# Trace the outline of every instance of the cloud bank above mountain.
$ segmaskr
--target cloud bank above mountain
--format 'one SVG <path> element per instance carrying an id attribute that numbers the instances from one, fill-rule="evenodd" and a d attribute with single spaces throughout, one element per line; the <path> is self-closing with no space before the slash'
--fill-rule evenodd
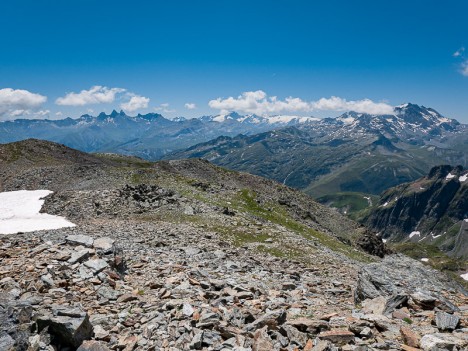
<path id="1" fill-rule="evenodd" d="M 47 100 L 47 97 L 42 95 L 25 90 L 8 88 L 0 89 L 0 117 L 3 117 L 4 115 L 8 115 L 13 117 L 28 114 L 42 106 Z"/>
<path id="2" fill-rule="evenodd" d="M 316 111 L 333 111 L 337 112 L 350 111 L 373 114 L 394 114 L 394 107 L 385 102 L 376 102 L 370 99 L 350 100 L 341 97 L 333 96 L 312 101 L 308 101 L 298 97 L 287 97 L 282 99 L 275 96 L 269 96 L 263 89 L 255 91 L 247 91 L 236 97 L 231 96 L 226 98 L 220 97 L 210 100 L 206 106 L 223 114 L 234 111 L 240 113 L 267 116 L 295 113 L 302 114 L 310 114 Z M 128 113 L 151 108 L 155 111 L 172 114 L 177 110 L 169 107 L 169 103 L 162 103 L 150 107 L 150 98 L 132 92 L 124 88 L 95 85 L 89 89 L 85 89 L 78 92 L 70 92 L 55 99 L 55 105 L 67 108 L 77 109 L 85 106 L 100 105 L 113 109 L 116 105 Z M 25 90 L 17 90 L 10 88 L 0 89 L 0 118 L 3 120 L 19 118 L 47 118 L 51 116 L 61 116 L 49 105 L 45 106 L 48 97 Z M 193 101 L 182 105 L 186 110 L 190 111 L 199 108 Z"/>
<path id="3" fill-rule="evenodd" d="M 268 115 L 292 112 L 310 112 L 318 110 L 327 111 L 346 111 L 351 110 L 362 113 L 379 114 L 392 114 L 394 110 L 392 106 L 384 102 L 375 102 L 369 99 L 350 101 L 339 97 L 333 96 L 329 98 L 322 98 L 316 101 L 305 101 L 300 98 L 292 97 L 288 97 L 283 100 L 278 99 L 275 95 L 270 97 L 262 90 L 244 92 L 237 97 L 219 98 L 208 102 L 210 108 L 218 110 L 222 113 L 227 113 L 232 111 L 262 115 Z"/>
<path id="4" fill-rule="evenodd" d="M 138 110 L 141 109 L 147 108 L 150 101 L 150 99 L 143 96 L 135 95 L 131 97 L 129 101 L 121 104 L 120 106 L 124 111 L 129 112 L 133 112 Z"/>

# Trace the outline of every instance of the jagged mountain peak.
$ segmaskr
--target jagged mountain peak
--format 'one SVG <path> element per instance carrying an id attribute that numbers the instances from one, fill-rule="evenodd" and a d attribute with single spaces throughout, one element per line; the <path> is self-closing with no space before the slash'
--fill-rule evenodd
<path id="1" fill-rule="evenodd" d="M 199 119 L 206 122 L 236 122 L 245 124 L 256 125 L 260 125 L 287 126 L 291 125 L 304 124 L 320 121 L 321 119 L 313 117 L 307 116 L 285 115 L 262 116 L 255 114 L 240 114 L 237 112 L 233 111 L 226 114 L 222 114 L 211 116 L 203 116 Z"/>
<path id="2" fill-rule="evenodd" d="M 443 131 L 448 130 L 452 130 L 461 123 L 455 120 L 445 117 L 433 108 L 428 108 L 424 106 L 411 103 L 406 103 L 395 107 L 394 114 L 382 114 L 384 115 L 362 113 L 351 111 L 346 112 L 332 120 L 331 123 L 338 123 L 338 125 L 344 125 L 349 132 L 355 129 L 389 134 L 388 135 L 406 136 L 415 134 L 415 133 L 432 135 L 442 135 Z M 325 122 L 330 124 L 330 119 Z"/>
<path id="3" fill-rule="evenodd" d="M 138 118 L 139 118 L 151 121 L 151 120 L 164 119 L 165 119 L 163 115 L 156 113 L 149 113 L 142 115 L 143 114 L 139 114 L 135 117 Z"/>
<path id="4" fill-rule="evenodd" d="M 449 123 L 455 121 L 445 117 L 433 108 L 428 108 L 424 106 L 410 103 L 406 103 L 395 108 L 395 114 L 406 122 L 410 123 L 414 123 L 424 125 L 431 125 L 429 124 L 439 125 L 443 123 Z"/>

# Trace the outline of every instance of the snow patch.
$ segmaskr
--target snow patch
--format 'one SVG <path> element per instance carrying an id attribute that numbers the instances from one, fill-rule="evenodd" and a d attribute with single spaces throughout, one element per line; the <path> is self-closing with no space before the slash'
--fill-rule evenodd
<path id="1" fill-rule="evenodd" d="M 468 177 L 468 173 L 464 175 L 459 177 L 459 181 L 462 182 L 466 181 Z"/>
<path id="2" fill-rule="evenodd" d="M 268 124 L 278 124 L 280 123 L 285 124 L 293 122 L 302 123 L 306 123 L 316 121 L 320 121 L 320 118 L 310 117 L 303 117 L 291 115 L 278 115 L 274 116 L 267 117 Z"/>
<path id="3" fill-rule="evenodd" d="M 369 197 L 363 196 L 363 198 L 367 200 L 369 206 L 372 206 L 373 205 L 371 197 Z"/>
<path id="4" fill-rule="evenodd" d="M 467 273 L 460 275 L 461 278 L 467 281 L 468 281 L 468 273 Z"/>
<path id="5" fill-rule="evenodd" d="M 343 118 L 337 118 L 341 121 L 346 125 L 348 125 L 352 124 L 355 120 L 356 119 L 350 116 L 349 117 Z"/>
<path id="6" fill-rule="evenodd" d="M 0 234 L 14 234 L 20 232 L 29 232 L 39 230 L 59 229 L 65 227 L 72 227 L 76 225 L 62 217 L 41 213 L 39 213 L 44 203 L 44 198 L 53 192 L 46 190 L 37 190 L 33 191 L 21 190 L 19 191 L 4 192 L 0 193 Z"/>
<path id="7" fill-rule="evenodd" d="M 216 122 L 224 122 L 226 119 L 226 115 L 219 115 L 212 118 L 212 120 Z"/>
<path id="8" fill-rule="evenodd" d="M 430 260 L 427 258 L 421 258 L 420 260 L 423 262 L 427 262 Z"/>
<path id="9" fill-rule="evenodd" d="M 419 236 L 421 235 L 419 231 L 414 231 L 410 233 L 409 238 L 413 238 L 412 237 L 417 235 Z"/>
<path id="10" fill-rule="evenodd" d="M 455 177 L 456 176 L 450 173 L 446 176 L 447 181 L 448 180 L 451 179 Z"/>

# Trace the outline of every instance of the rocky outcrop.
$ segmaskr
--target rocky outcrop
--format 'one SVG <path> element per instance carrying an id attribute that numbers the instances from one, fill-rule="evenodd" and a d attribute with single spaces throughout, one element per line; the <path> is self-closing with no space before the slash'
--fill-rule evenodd
<path id="1" fill-rule="evenodd" d="M 388 256 L 381 262 L 368 265 L 362 268 L 359 275 L 354 297 L 356 302 L 361 308 L 352 315 L 356 318 L 373 323 L 379 329 L 392 333 L 396 332 L 395 320 L 405 321 L 406 325 L 399 325 L 399 331 L 402 339 L 401 350 L 413 351 L 421 348 L 426 351 L 445 350 L 464 350 L 468 345 L 466 322 L 466 306 L 458 306 L 447 298 L 447 291 L 457 292 L 461 295 L 468 296 L 467 291 L 457 284 L 449 280 L 442 274 L 402 255 Z M 366 326 L 362 325 L 357 331 L 362 330 Z M 463 327 L 459 324 L 462 318 Z"/>
<path id="2" fill-rule="evenodd" d="M 0 345 L 17 350 L 48 350 L 50 346 L 84 351 L 173 349 L 188 350 L 275 350 L 364 349 L 368 348 L 397 350 L 406 344 L 414 345 L 425 335 L 436 335 L 423 341 L 420 345 L 440 345 L 439 329 L 452 334 L 444 336 L 443 342 L 464 347 L 468 344 L 461 336 L 468 326 L 467 311 L 459 308 L 468 303 L 463 291 L 413 260 L 400 256 L 389 256 L 383 262 L 364 266 L 356 283 L 356 262 L 348 262 L 325 251 L 317 251 L 312 265 L 260 254 L 226 244 L 219 235 L 199 228 L 169 224 L 139 223 L 114 220 L 97 230 L 95 224 L 44 232 L 40 241 L 33 234 L 0 237 L 0 246 L 3 258 L 0 281 L 3 294 L 0 304 Z M 73 253 L 86 251 L 87 256 L 80 260 L 72 260 Z M 163 246 L 151 244 L 156 237 L 165 242 Z M 428 290 L 419 293 L 417 286 Z M 358 302 L 356 310 L 353 289 Z"/>
<path id="3" fill-rule="evenodd" d="M 393 253 L 385 244 L 380 238 L 380 237 L 371 232 L 366 231 L 363 235 L 359 237 L 357 241 L 357 245 L 369 254 L 383 258 L 384 256 Z"/>
<path id="4" fill-rule="evenodd" d="M 364 221 L 367 226 L 380 233 L 382 238 L 394 242 L 401 242 L 410 241 L 435 245 L 450 255 L 457 257 L 468 257 L 468 223 L 464 220 L 468 218 L 468 172 L 460 166 L 454 167 L 445 165 L 435 167 L 430 171 L 428 176 L 411 183 L 407 183 L 385 191 L 381 196 L 378 205 L 374 207 Z"/>
<path id="5" fill-rule="evenodd" d="M 455 311 L 456 307 L 446 300 L 443 293 L 447 288 L 467 294 L 467 292 L 462 286 L 451 280 L 443 274 L 401 254 L 388 256 L 380 262 L 367 265 L 359 272 L 357 287 L 355 293 L 355 299 L 358 303 L 368 299 L 374 299 L 380 297 L 386 298 L 386 307 L 385 312 L 390 313 L 394 309 L 406 303 L 411 298 L 419 305 L 433 308 L 437 306 L 444 309 Z"/>

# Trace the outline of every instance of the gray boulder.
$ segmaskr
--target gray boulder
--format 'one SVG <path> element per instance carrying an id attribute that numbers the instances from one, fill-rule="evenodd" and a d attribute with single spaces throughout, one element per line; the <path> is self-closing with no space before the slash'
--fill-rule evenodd
<path id="1" fill-rule="evenodd" d="M 82 245 L 91 248 L 93 245 L 94 240 L 92 237 L 84 235 L 70 235 L 66 237 L 66 241 L 69 243 L 73 245 Z"/>
<path id="2" fill-rule="evenodd" d="M 435 315 L 435 322 L 439 331 L 452 331 L 456 329 L 458 325 L 460 319 L 458 316 L 444 312 L 438 311 Z"/>
<path id="3" fill-rule="evenodd" d="M 463 294 L 467 294 L 463 287 L 440 272 L 426 266 L 421 263 L 406 256 L 400 254 L 396 255 L 387 256 L 381 261 L 364 266 L 358 274 L 358 282 L 354 297 L 356 303 L 360 303 L 366 299 L 373 299 L 380 296 L 386 297 L 387 301 L 385 308 L 385 313 L 389 313 L 400 305 L 405 303 L 409 296 L 418 291 L 426 291 L 423 295 L 427 295 L 429 299 L 436 298 L 437 306 L 448 310 L 457 310 L 457 308 L 444 298 L 441 293 L 443 290 L 450 289 L 457 291 Z"/>
<path id="4" fill-rule="evenodd" d="M 93 328 L 91 324 L 87 313 L 76 309 L 71 310 L 69 309 L 63 308 L 54 310 L 55 315 L 52 316 L 46 315 L 39 317 L 37 321 L 37 328 L 39 333 L 47 327 L 49 333 L 52 337 L 53 343 L 59 345 L 77 348 L 81 345 L 83 341 L 91 339 L 93 335 Z"/>

